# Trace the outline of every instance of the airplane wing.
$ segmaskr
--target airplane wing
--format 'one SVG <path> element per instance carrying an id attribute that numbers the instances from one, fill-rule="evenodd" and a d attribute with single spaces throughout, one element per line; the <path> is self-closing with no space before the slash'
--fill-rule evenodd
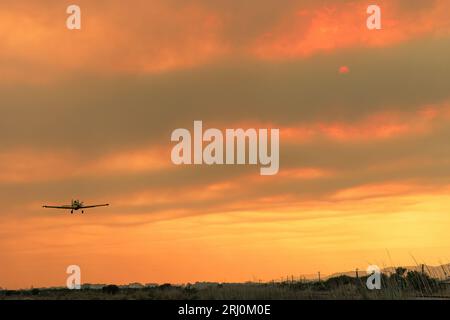
<path id="1" fill-rule="evenodd" d="M 42 207 L 46 208 L 50 208 L 63 209 L 72 209 L 72 206 L 65 205 L 61 206 L 49 206 L 45 205 Z"/>
<path id="2" fill-rule="evenodd" d="M 109 206 L 109 204 L 100 204 L 96 205 L 89 205 L 86 206 L 84 205 L 79 208 L 92 208 L 96 207 Z"/>

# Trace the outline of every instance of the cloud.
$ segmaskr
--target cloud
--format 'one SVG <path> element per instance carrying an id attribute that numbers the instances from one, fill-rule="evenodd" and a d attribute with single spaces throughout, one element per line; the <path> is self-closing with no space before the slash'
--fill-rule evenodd
<path id="1" fill-rule="evenodd" d="M 58 181 L 82 177 L 95 177 L 113 174 L 119 175 L 129 173 L 149 172 L 166 168 L 171 167 L 167 160 L 169 153 L 168 149 L 165 150 L 161 147 L 146 148 L 137 149 L 131 149 L 109 153 L 93 158 L 87 160 L 80 157 L 78 150 L 67 148 L 64 150 L 57 151 L 29 149 L 20 149 L 10 150 L 0 153 L 0 164 L 2 168 L 0 175 L 0 183 L 7 184 L 16 184 L 31 183 L 50 181 Z"/>
<path id="2" fill-rule="evenodd" d="M 9 84 L 13 81 L 42 84 L 78 72 L 97 72 L 107 75 L 113 73 L 158 73 L 172 69 L 187 68 L 205 63 L 227 51 L 226 43 L 220 39 L 221 21 L 217 14 L 197 4 L 176 4 L 164 1 L 135 1 L 124 10 L 120 1 L 99 2 L 80 1 L 82 25 L 81 30 L 71 31 L 65 27 L 66 9 L 65 4 L 48 1 L 24 5 L 13 1 L 6 1 L 2 4 L 5 8 L 0 15 L 0 35 L 2 39 L 0 59 L 10 63 L 2 65 L 2 73 L 7 74 Z"/>
<path id="3" fill-rule="evenodd" d="M 408 136 L 426 135 L 437 128 L 447 124 L 450 118 L 450 105 L 448 101 L 436 106 L 432 105 L 423 107 L 414 112 L 390 112 L 369 115 L 364 119 L 357 121 L 350 122 L 308 123 L 303 125 L 281 128 L 281 136 L 284 142 L 298 144 L 315 139 L 328 139 L 340 142 L 370 142 L 371 140 L 394 139 L 399 137 Z"/>
<path id="4" fill-rule="evenodd" d="M 16 1 L 3 1 L 4 10 L 0 13 L 0 35 L 2 39 L 0 46 L 0 61 L 8 62 L 1 65 L 1 71 L 8 79 L 7 83 L 26 83 L 45 85 L 83 73 L 101 74 L 107 77 L 116 74 L 159 74 L 171 71 L 196 68 L 235 59 L 271 59 L 299 58 L 348 48 L 385 47 L 430 36 L 449 36 L 450 26 L 445 15 L 449 8 L 445 0 L 428 1 L 426 6 L 417 2 L 385 1 L 379 3 L 383 10 L 383 31 L 371 32 L 366 29 L 366 4 L 355 1 L 285 1 L 281 7 L 277 1 L 269 1 L 255 5 L 251 3 L 232 3 L 228 1 L 151 1 L 135 0 L 124 10 L 120 1 L 78 1 L 82 11 L 82 29 L 78 31 L 67 30 L 65 26 L 66 8 L 64 4 L 48 1 L 24 5 Z"/>
<path id="5" fill-rule="evenodd" d="M 286 127 L 314 122 L 328 123 L 357 121 L 373 113 L 412 111 L 430 104 L 436 105 L 447 100 L 450 87 L 448 77 L 450 72 L 446 57 L 450 54 L 450 42 L 442 40 L 424 40 L 387 49 L 363 49 L 337 53 L 331 56 L 312 57 L 304 61 L 294 61 L 274 63 L 231 63 L 212 65 L 199 69 L 151 76 L 127 77 L 97 77 L 85 75 L 50 86 L 38 87 L 25 85 L 0 88 L 2 99 L 2 117 L 0 121 L 0 141 L 3 148 L 37 143 L 43 148 L 69 146 L 83 149 L 82 155 L 89 156 L 125 145 L 136 148 L 145 143 L 165 143 L 174 128 L 191 126 L 194 119 L 202 119 L 206 125 L 218 122 L 227 123 L 246 122 L 275 123 Z M 352 72 L 343 78 L 335 72 L 342 60 L 352 61 Z"/>
<path id="6" fill-rule="evenodd" d="M 417 1 L 407 6 L 404 2 L 388 1 L 377 2 L 381 9 L 382 15 L 382 30 L 376 31 L 368 30 L 366 26 L 366 16 L 367 3 L 356 2 L 325 2 L 314 7 L 300 8 L 280 20 L 273 30 L 268 31 L 257 39 L 251 51 L 259 57 L 265 59 L 275 59 L 304 57 L 323 52 L 328 53 L 338 49 L 364 47 L 385 47 L 422 37 L 427 34 L 438 35 L 448 35 L 450 31 L 450 25 L 445 17 L 445 13 L 450 8 L 447 1 L 434 1 L 425 6 L 417 6 Z"/>

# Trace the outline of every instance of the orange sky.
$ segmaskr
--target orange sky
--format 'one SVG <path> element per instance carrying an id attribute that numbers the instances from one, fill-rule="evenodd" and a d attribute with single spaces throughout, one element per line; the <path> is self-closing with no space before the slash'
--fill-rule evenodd
<path id="1" fill-rule="evenodd" d="M 450 21 L 446 16 L 450 8 L 449 1 L 381 0 L 383 30 L 366 30 L 366 1 L 349 1 L 269 0 L 256 4 L 233 1 L 131 1 L 125 8 L 122 1 L 78 1 L 82 11 L 82 30 L 70 31 L 65 28 L 66 4 L 49 1 L 6 1 L 0 3 L 0 190 L 0 287 L 65 286 L 67 265 L 80 265 L 83 283 L 171 282 L 272 280 L 289 275 L 299 276 L 367 268 L 370 263 L 382 266 L 421 264 L 449 263 L 450 141 Z M 248 166 L 174 166 L 170 159 L 170 133 L 181 126 L 192 130 L 193 120 L 202 120 L 205 127 L 229 128 L 246 127 L 281 129 L 280 173 L 274 176 L 259 176 L 259 168 Z M 42 209 L 42 204 L 66 204 L 74 197 L 89 203 L 110 202 L 112 206 L 77 215 Z"/>

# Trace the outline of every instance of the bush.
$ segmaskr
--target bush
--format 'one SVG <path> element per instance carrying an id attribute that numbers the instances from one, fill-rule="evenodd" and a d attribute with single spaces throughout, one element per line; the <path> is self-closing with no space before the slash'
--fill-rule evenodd
<path id="1" fill-rule="evenodd" d="M 159 289 L 164 290 L 172 288 L 172 285 L 168 283 L 164 283 L 166 284 L 163 284 L 158 287 Z"/>
<path id="2" fill-rule="evenodd" d="M 36 296 L 34 295 L 39 295 L 40 291 L 38 290 L 40 289 L 34 288 L 32 290 L 31 288 L 30 294 Z"/>
<path id="3" fill-rule="evenodd" d="M 357 278 L 352 277 L 345 275 L 341 275 L 339 276 L 327 279 L 324 283 L 327 288 L 332 288 L 334 289 L 344 285 L 350 285 L 348 284 L 358 285 L 361 281 Z"/>
<path id="4" fill-rule="evenodd" d="M 118 293 L 120 290 L 118 286 L 114 285 L 107 285 L 102 288 L 103 293 L 114 295 Z"/>

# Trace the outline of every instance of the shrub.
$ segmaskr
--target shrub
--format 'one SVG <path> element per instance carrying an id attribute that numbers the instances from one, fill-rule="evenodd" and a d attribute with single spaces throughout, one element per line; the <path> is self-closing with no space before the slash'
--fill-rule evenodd
<path id="1" fill-rule="evenodd" d="M 34 295 L 39 295 L 40 291 L 38 290 L 40 289 L 34 288 L 32 290 L 31 288 L 30 294 L 36 296 Z"/>
<path id="2" fill-rule="evenodd" d="M 107 285 L 102 288 L 103 293 L 114 295 L 117 294 L 120 290 L 118 286 L 116 285 Z"/>

